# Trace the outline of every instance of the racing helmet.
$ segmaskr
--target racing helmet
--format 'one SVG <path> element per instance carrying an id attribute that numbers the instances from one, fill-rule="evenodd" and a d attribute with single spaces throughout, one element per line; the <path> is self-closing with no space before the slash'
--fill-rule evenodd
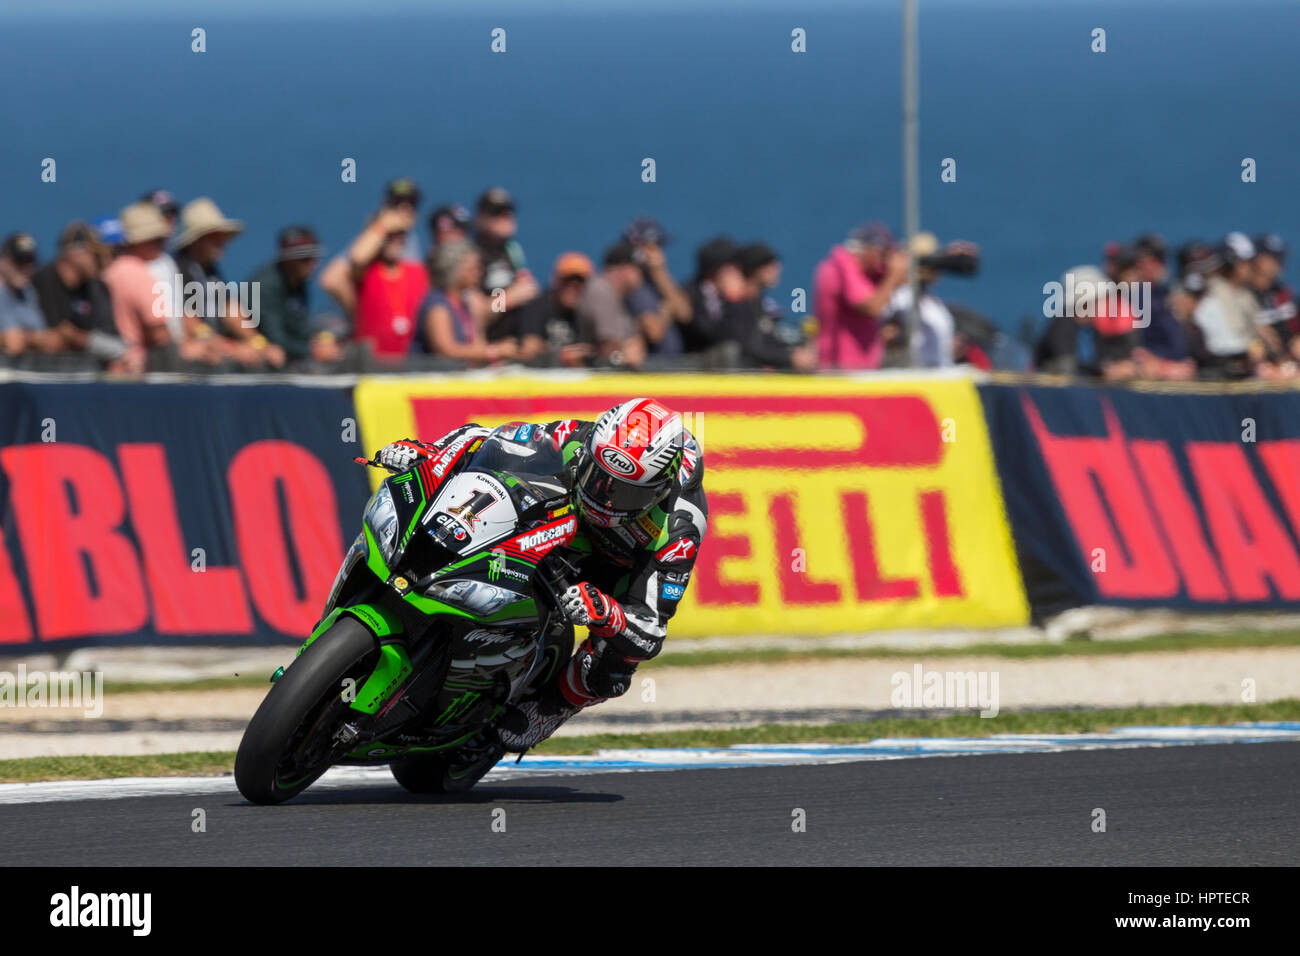
<path id="1" fill-rule="evenodd" d="M 681 414 L 651 399 L 639 398 L 621 403 L 602 414 L 584 442 L 577 471 L 575 486 L 579 515 L 597 527 L 617 527 L 646 513 L 669 495 L 682 460 L 685 433 Z"/>

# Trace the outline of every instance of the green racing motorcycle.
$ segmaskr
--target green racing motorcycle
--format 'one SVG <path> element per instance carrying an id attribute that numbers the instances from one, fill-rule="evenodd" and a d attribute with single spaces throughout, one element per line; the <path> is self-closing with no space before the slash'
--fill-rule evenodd
<path id="1" fill-rule="evenodd" d="M 573 630 L 558 611 L 559 596 L 576 573 L 562 553 L 578 533 L 572 490 L 562 457 L 538 427 L 515 422 L 499 427 L 486 437 L 462 437 L 407 472 L 387 478 L 365 507 L 362 529 L 345 556 L 320 619 L 290 665 L 275 672 L 272 687 L 245 730 L 234 764 L 239 791 L 254 804 L 277 804 L 298 795 L 334 764 L 388 764 L 397 782 L 411 792 L 456 792 L 469 789 L 505 755 L 492 729 L 497 722 L 509 719 L 510 707 L 549 680 L 572 652 Z"/>

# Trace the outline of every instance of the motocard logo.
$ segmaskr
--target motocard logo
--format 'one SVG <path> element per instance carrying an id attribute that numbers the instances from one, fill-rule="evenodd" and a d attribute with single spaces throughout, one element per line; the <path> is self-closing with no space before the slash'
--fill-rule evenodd
<path id="1" fill-rule="evenodd" d="M 638 465 L 628 456 L 617 448 L 607 446 L 600 450 L 599 455 L 602 463 L 615 473 L 625 476 L 633 476 L 640 470 Z"/>
<path id="2" fill-rule="evenodd" d="M 661 562 L 668 563 L 674 563 L 689 560 L 695 555 L 697 547 L 696 540 L 689 538 L 684 538 L 665 547 L 656 554 L 656 558 Z"/>
<path id="3" fill-rule="evenodd" d="M 535 551 L 545 545 L 568 537 L 574 534 L 576 530 L 576 519 L 571 518 L 558 525 L 541 529 L 537 531 L 523 536 L 518 539 L 519 546 L 522 550 Z"/>

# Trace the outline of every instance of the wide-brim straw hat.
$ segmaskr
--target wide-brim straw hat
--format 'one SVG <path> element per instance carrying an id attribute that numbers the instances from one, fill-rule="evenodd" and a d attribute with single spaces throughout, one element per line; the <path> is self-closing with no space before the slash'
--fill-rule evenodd
<path id="1" fill-rule="evenodd" d="M 200 197 L 186 204 L 181 210 L 180 219 L 182 230 L 175 243 L 176 248 L 182 249 L 205 235 L 219 232 L 237 236 L 244 228 L 242 221 L 226 218 L 214 201 L 206 197 Z"/>
<path id="2" fill-rule="evenodd" d="M 156 206 L 149 202 L 136 202 L 122 209 L 119 215 L 124 244 L 131 245 L 166 238 L 170 233 L 171 229 L 165 218 Z"/>

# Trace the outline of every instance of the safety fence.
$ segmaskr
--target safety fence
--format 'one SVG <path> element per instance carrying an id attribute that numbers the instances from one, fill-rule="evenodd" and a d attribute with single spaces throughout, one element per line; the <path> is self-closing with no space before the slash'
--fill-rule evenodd
<path id="1" fill-rule="evenodd" d="M 0 653 L 52 645 L 263 643 L 300 639 L 313 626 L 377 474 L 352 462 L 397 437 L 435 438 L 461 424 L 588 418 L 638 392 L 682 410 L 704 449 L 710 528 L 672 630 L 673 637 L 767 633 L 821 635 L 882 629 L 939 629 L 1017 626 L 1069 605 L 1096 604 L 1197 609 L 1294 608 L 1300 605 L 1300 392 L 1156 393 L 1133 389 L 988 382 L 961 375 L 844 378 L 690 374 L 658 375 L 499 375 L 365 378 L 334 384 L 133 384 L 14 381 L 0 385 Z"/>

